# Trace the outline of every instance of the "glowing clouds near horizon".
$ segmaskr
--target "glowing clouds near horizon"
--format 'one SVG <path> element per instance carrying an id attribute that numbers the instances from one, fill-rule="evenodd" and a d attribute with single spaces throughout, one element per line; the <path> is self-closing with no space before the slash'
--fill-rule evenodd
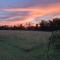
<path id="1" fill-rule="evenodd" d="M 16 13 L 20 13 L 23 12 L 21 13 L 26 12 L 24 16 L 24 14 L 19 14 L 21 15 L 17 14 L 17 16 L 13 16 L 5 19 L 2 19 L 4 20 L 0 22 L 1 25 L 5 24 L 9 25 L 22 24 L 20 23 L 25 24 L 27 22 L 34 22 L 32 21 L 37 22 L 33 20 L 35 20 L 35 18 L 39 17 L 43 16 L 41 17 L 48 15 L 52 15 L 53 17 L 54 13 L 56 16 L 56 14 L 60 14 L 60 4 L 55 5 L 53 4 L 46 6 L 38 6 L 26 8 L 8 8 L 0 9 L 0 11 L 7 12 L 9 12 L 14 13 L 12 12 Z M 26 15 L 26 13 L 27 13 L 27 14 Z M 0 18 L 0 20 L 1 20 L 1 19 Z"/>

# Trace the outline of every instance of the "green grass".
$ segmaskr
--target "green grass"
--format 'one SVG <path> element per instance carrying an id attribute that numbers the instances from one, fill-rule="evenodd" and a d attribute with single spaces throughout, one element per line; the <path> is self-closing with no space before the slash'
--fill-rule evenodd
<path id="1" fill-rule="evenodd" d="M 52 33 L 50 32 L 36 31 L 15 31 L 9 30 L 11 31 L 7 30 L 9 31 L 4 30 L 2 31 L 1 29 L 0 34 L 0 60 L 47 60 L 47 53 L 48 47 L 49 37 L 50 37 Z M 52 53 L 53 50 L 52 49 L 48 52 L 51 53 Z"/>

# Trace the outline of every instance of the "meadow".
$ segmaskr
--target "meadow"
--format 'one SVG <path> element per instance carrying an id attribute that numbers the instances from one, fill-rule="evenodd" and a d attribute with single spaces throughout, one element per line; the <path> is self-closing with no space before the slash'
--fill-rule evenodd
<path id="1" fill-rule="evenodd" d="M 51 37 L 52 33 L 53 32 L 41 31 L 25 31 L 21 30 L 23 31 L 20 31 L 16 30 L 18 31 L 14 30 L 0 30 L 0 60 L 51 60 L 49 59 L 54 60 L 55 60 L 53 57 L 53 52 L 54 54 L 53 47 L 52 49 L 50 46 L 49 51 L 48 53 L 48 48 L 49 38 Z"/>

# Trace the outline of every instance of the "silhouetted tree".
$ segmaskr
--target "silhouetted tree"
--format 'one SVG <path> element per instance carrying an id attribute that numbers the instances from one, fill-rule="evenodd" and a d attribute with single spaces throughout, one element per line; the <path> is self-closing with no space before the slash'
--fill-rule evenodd
<path id="1" fill-rule="evenodd" d="M 39 30 L 39 25 L 37 24 L 36 23 L 35 30 Z"/>
<path id="2" fill-rule="evenodd" d="M 26 27 L 21 24 L 17 26 L 16 25 L 12 26 L 5 25 L 1 26 L 0 25 L 0 30 L 56 30 L 60 29 L 60 18 L 55 18 L 51 21 L 50 19 L 49 21 L 41 20 L 41 22 L 40 23 L 35 25 L 36 26 L 31 25 L 30 21 L 29 23 L 26 23 L 27 27 Z"/>
<path id="3" fill-rule="evenodd" d="M 24 30 L 25 29 L 23 25 L 21 24 L 20 23 L 19 28 L 20 30 Z"/>

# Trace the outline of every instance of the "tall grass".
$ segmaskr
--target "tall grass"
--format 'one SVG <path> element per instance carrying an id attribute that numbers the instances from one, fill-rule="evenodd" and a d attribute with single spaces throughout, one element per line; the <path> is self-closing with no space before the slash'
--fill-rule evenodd
<path id="1" fill-rule="evenodd" d="M 57 31 L 53 32 L 53 35 L 51 32 L 37 31 L 11 31 L 13 30 L 8 31 L 10 30 L 6 31 L 7 30 L 3 31 L 1 29 L 0 34 L 0 60 L 55 60 L 59 59 L 60 55 L 58 54 L 60 54 L 59 51 L 60 53 L 59 47 L 60 49 L 59 43 L 60 45 L 60 33 L 59 35 L 60 31 Z M 49 47 L 48 45 L 49 43 Z"/>
<path id="2" fill-rule="evenodd" d="M 48 48 L 47 52 L 47 56 L 48 60 L 60 60 L 60 31 L 57 30 L 57 31 L 52 32 L 51 37 L 49 39 Z"/>

